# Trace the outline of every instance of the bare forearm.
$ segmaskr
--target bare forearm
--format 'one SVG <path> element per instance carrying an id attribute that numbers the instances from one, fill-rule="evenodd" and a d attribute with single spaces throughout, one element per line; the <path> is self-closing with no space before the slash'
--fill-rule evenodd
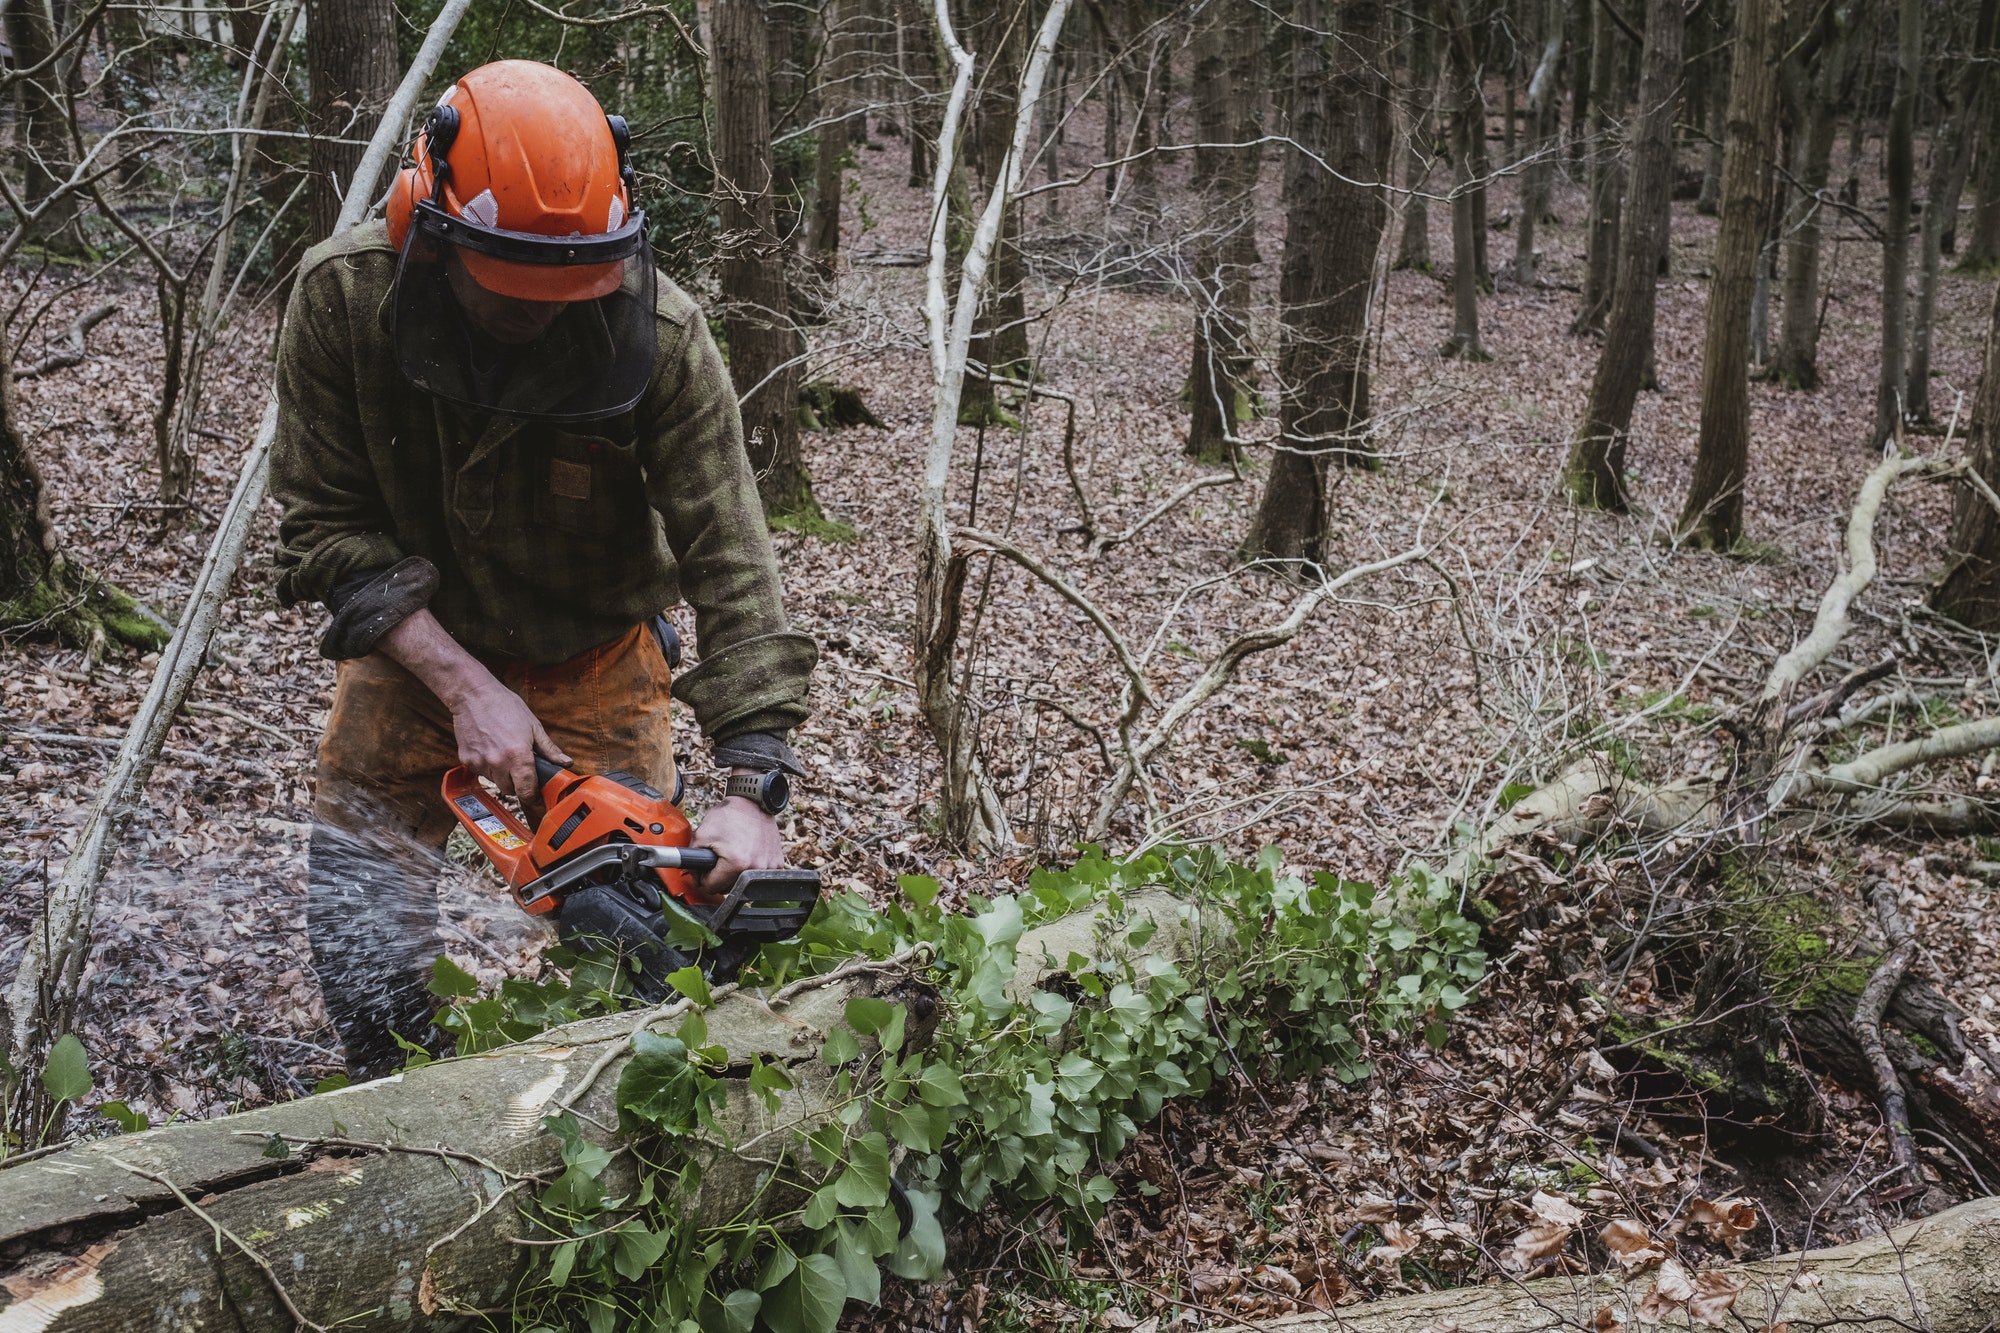
<path id="1" fill-rule="evenodd" d="M 450 635 L 427 608 L 417 610 L 387 633 L 376 647 L 423 682 L 455 714 L 474 696 L 501 687 L 497 678 Z"/>

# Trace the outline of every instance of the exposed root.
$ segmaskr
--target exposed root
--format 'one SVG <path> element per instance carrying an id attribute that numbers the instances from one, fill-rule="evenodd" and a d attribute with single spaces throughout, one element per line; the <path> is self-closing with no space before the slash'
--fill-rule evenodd
<path id="1" fill-rule="evenodd" d="M 1885 1047 L 1882 1031 L 1883 1015 L 1900 984 L 1915 953 L 1915 942 L 1909 927 L 1896 908 L 1894 891 L 1887 883 L 1877 882 L 1868 893 L 1890 947 L 1859 997 L 1853 1020 L 1857 1038 L 1873 1071 L 1881 1101 L 1892 1157 L 1911 1186 L 1922 1187 L 1905 1094 L 1894 1064 Z"/>

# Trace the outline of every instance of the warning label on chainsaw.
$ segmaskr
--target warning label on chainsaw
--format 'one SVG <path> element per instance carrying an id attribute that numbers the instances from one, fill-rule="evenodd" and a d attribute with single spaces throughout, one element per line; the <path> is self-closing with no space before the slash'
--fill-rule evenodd
<path id="1" fill-rule="evenodd" d="M 477 796 L 464 796 L 455 799 L 454 803 L 472 822 L 477 829 L 503 850 L 513 850 L 525 845 L 524 840 L 507 828 L 500 818 Z"/>

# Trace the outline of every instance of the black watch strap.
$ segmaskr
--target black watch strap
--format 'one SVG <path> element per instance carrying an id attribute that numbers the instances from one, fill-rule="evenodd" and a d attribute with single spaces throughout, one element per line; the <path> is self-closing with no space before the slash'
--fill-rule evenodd
<path id="1" fill-rule="evenodd" d="M 788 805 L 790 797 L 790 784 L 783 771 L 775 769 L 761 774 L 730 774 L 725 785 L 725 797 L 743 797 L 752 801 L 767 813 L 775 816 Z"/>

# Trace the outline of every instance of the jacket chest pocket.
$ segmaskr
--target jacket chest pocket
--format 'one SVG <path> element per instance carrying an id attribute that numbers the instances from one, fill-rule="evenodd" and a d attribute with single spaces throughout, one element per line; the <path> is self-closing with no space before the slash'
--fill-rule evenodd
<path id="1" fill-rule="evenodd" d="M 533 514 L 537 523 L 574 536 L 605 538 L 634 523 L 644 510 L 643 478 L 633 448 L 604 437 L 551 431 L 543 448 L 534 451 L 535 465 Z"/>

